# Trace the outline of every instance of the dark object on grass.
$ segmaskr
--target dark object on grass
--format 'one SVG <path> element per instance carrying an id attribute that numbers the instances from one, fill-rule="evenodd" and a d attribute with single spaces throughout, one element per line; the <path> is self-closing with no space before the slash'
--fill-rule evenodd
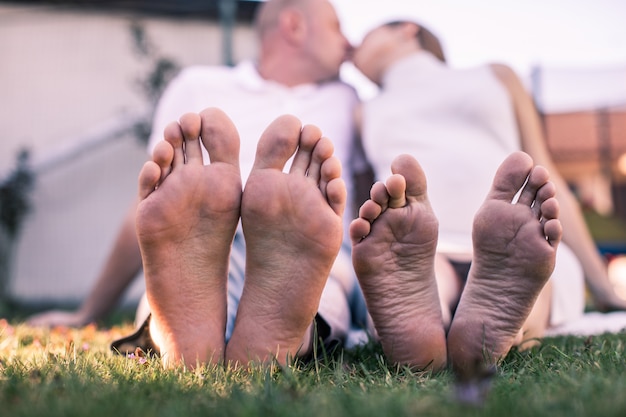
<path id="1" fill-rule="evenodd" d="M 475 365 L 473 370 L 462 376 L 457 375 L 454 388 L 455 390 L 454 394 L 457 401 L 462 404 L 474 406 L 482 406 L 484 403 L 491 389 L 493 381 L 497 373 L 497 369 L 495 365 L 488 365 L 482 361 L 478 361 Z"/>

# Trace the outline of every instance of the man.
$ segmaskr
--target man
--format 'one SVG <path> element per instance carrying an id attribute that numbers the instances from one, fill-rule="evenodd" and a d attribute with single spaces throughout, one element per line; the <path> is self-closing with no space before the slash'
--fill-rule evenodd
<path id="1" fill-rule="evenodd" d="M 353 88 L 338 81 L 339 68 L 350 54 L 351 46 L 341 31 L 339 20 L 333 7 L 327 0 L 270 0 L 261 5 L 257 17 L 256 26 L 260 44 L 260 50 L 257 62 L 243 62 L 234 68 L 218 67 L 192 67 L 185 70 L 175 79 L 164 93 L 156 112 L 149 148 L 152 149 L 163 136 L 163 132 L 168 124 L 188 112 L 198 112 L 207 107 L 219 107 L 229 116 L 237 127 L 241 140 L 240 168 L 244 184 L 252 167 L 257 141 L 266 126 L 280 114 L 291 112 L 305 123 L 313 123 L 321 128 L 323 135 L 333 139 L 335 153 L 344 167 L 343 178 L 346 184 L 349 202 L 353 199 L 352 173 L 349 168 L 355 134 L 351 120 L 354 107 L 358 100 Z M 51 312 L 32 318 L 29 323 L 43 325 L 81 325 L 100 318 L 110 310 L 141 267 L 141 257 L 135 234 L 136 202 L 130 209 L 106 264 L 91 293 L 76 313 Z M 323 325 L 330 339 L 342 339 L 350 325 L 348 299 L 357 286 L 352 272 L 342 274 L 341 278 L 329 280 L 325 294 L 341 294 L 340 299 L 322 297 L 319 314 L 323 318 L 325 309 L 332 311 Z M 229 321 L 226 338 L 232 330 L 238 301 L 242 290 L 245 246 L 240 229 L 236 237 L 231 262 L 231 275 L 238 276 L 229 284 Z M 349 262 L 344 254 L 342 262 L 338 261 L 337 270 L 350 271 Z M 350 208 L 345 211 L 345 230 L 355 211 Z M 204 149 L 205 163 L 210 162 Z"/>

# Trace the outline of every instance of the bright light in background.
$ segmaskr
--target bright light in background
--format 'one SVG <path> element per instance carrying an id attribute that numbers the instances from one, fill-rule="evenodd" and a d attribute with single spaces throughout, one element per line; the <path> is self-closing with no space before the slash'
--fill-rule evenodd
<path id="1" fill-rule="evenodd" d="M 626 176 L 626 153 L 624 153 L 618 158 L 617 165 L 618 170 L 622 175 Z"/>
<path id="2" fill-rule="evenodd" d="M 412 18 L 424 24 L 441 38 L 450 65 L 454 67 L 465 67 L 494 62 L 503 62 L 514 68 L 523 79 L 527 80 L 534 66 L 592 68 L 611 66 L 626 66 L 626 1 L 619 0 L 449 0 L 331 0 L 335 5 L 342 21 L 344 31 L 351 41 L 357 45 L 368 30 L 385 21 L 398 18 Z M 344 76 L 351 79 L 356 71 L 347 65 Z"/>
<path id="3" fill-rule="evenodd" d="M 626 256 L 618 256 L 611 260 L 608 265 L 608 273 L 610 280 L 614 286 L 616 291 L 617 295 L 626 300 Z"/>

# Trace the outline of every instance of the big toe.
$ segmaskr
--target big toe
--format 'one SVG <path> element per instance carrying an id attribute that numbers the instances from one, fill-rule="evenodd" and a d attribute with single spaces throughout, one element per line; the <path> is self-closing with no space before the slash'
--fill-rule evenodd
<path id="1" fill-rule="evenodd" d="M 391 167 L 392 173 L 402 175 L 406 182 L 406 195 L 416 197 L 421 196 L 425 196 L 427 188 L 427 183 L 425 174 L 417 160 L 413 157 L 406 154 L 402 154 L 395 158 Z"/>
<path id="2" fill-rule="evenodd" d="M 258 142 L 254 166 L 254 169 L 262 169 L 269 168 L 282 170 L 287 162 L 295 152 L 298 146 L 302 128 L 302 124 L 300 120 L 294 116 L 290 115 L 283 115 L 274 120 L 265 130 Z"/>
<path id="3" fill-rule="evenodd" d="M 533 160 L 528 154 L 519 151 L 511 154 L 505 159 L 499 167 L 494 177 L 491 189 L 487 197 L 489 199 L 494 199 L 511 202 L 517 193 L 522 187 L 526 181 L 533 167 Z"/>
<path id="4" fill-rule="evenodd" d="M 208 152 L 211 163 L 219 162 L 223 162 L 238 166 L 239 162 L 240 141 L 238 132 L 233 122 L 222 110 L 215 108 L 207 108 L 200 113 L 201 123 L 201 138 L 204 145 Z"/>

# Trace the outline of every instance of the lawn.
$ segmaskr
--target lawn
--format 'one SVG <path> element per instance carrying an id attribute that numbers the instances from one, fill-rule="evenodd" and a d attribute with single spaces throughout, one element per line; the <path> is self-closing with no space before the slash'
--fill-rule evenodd
<path id="1" fill-rule="evenodd" d="M 33 329 L 21 324 L 0 320 L 0 416 L 189 416 L 193 415 L 264 416 L 459 416 L 626 416 L 626 333 L 585 338 L 565 337 L 546 339 L 537 347 L 525 352 L 513 351 L 500 366 L 490 384 L 491 388 L 482 404 L 468 405 L 457 401 L 455 379 L 447 372 L 435 375 L 415 373 L 407 369 L 390 367 L 382 358 L 379 346 L 371 344 L 357 350 L 336 353 L 316 362 L 283 368 L 277 366 L 245 372 L 215 367 L 206 367 L 193 371 L 175 370 L 163 371 L 157 359 L 112 355 L 107 348 L 111 340 L 130 331 L 130 325 L 116 325 L 108 328 L 86 327 L 82 329 Z"/>

